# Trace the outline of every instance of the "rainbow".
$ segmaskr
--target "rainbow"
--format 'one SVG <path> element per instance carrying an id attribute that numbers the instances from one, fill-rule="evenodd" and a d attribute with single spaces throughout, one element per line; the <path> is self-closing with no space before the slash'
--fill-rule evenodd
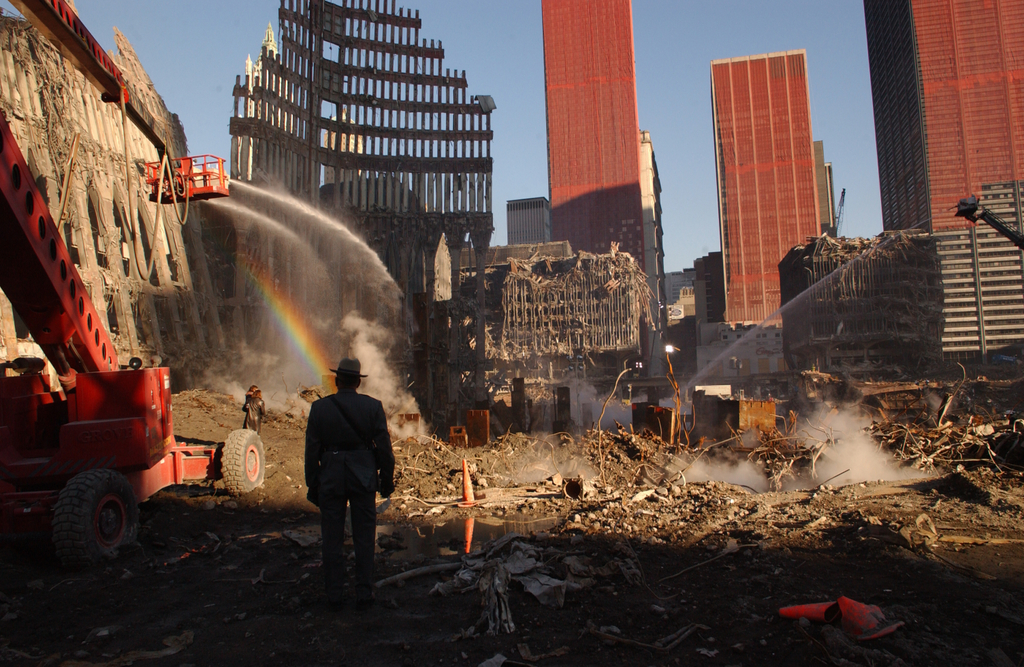
<path id="1" fill-rule="evenodd" d="M 285 294 L 275 287 L 272 277 L 266 274 L 257 266 L 246 263 L 242 265 L 249 280 L 258 291 L 262 299 L 268 307 L 279 329 L 289 341 L 289 345 L 301 358 L 318 379 L 329 371 L 330 363 L 319 341 L 308 325 L 305 318 L 291 302 Z"/>

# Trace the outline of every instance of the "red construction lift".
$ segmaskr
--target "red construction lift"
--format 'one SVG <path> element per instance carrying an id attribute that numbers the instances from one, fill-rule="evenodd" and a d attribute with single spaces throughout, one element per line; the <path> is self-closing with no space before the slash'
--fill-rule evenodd
<path id="1" fill-rule="evenodd" d="M 258 487 L 264 480 L 264 447 L 257 433 L 249 430 L 232 431 L 223 446 L 190 446 L 177 443 L 173 434 L 169 369 L 143 367 L 135 357 L 123 368 L 48 209 L 5 118 L 0 113 L 0 286 L 58 374 L 60 386 L 51 386 L 42 358 L 20 358 L 0 364 L 0 542 L 51 535 L 58 557 L 67 566 L 80 567 L 117 554 L 118 547 L 135 540 L 139 503 L 169 484 L 223 478 L 229 491 L 238 495 Z M 128 106 L 129 94 L 120 73 L 63 0 L 15 0 L 15 4 L 96 82 L 118 83 L 118 95 L 113 100 Z M 218 188 L 225 184 L 190 182 L 189 188 Z M 127 116 L 144 124 L 145 111 L 137 109 Z M 149 123 L 148 133 L 162 152 L 166 150 Z M 193 165 L 186 157 L 178 165 Z"/>
<path id="2" fill-rule="evenodd" d="M 168 173 L 161 174 L 161 162 L 145 163 L 145 181 L 151 188 L 150 201 L 166 204 L 174 204 L 188 200 L 204 200 L 219 197 L 228 196 L 228 179 L 225 171 L 223 159 L 212 155 L 203 155 L 169 160 L 170 170 L 165 169 Z"/>

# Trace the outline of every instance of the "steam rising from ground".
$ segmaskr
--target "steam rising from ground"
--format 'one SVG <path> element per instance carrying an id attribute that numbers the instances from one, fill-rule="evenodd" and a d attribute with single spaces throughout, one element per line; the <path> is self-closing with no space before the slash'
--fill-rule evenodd
<path id="1" fill-rule="evenodd" d="M 824 420 L 822 424 L 803 423 L 797 430 L 797 434 L 803 437 L 808 444 L 813 445 L 818 441 L 828 442 L 812 470 L 807 470 L 783 479 L 782 490 L 793 490 L 813 488 L 825 483 L 838 486 L 870 481 L 896 481 L 925 477 L 921 471 L 901 466 L 864 431 L 869 424 L 868 419 L 846 412 L 840 412 Z M 769 478 L 762 466 L 737 455 L 726 455 L 723 452 L 710 458 L 703 457 L 695 462 L 684 474 L 688 482 L 716 480 L 749 487 L 759 492 L 770 490 Z"/>
<path id="2" fill-rule="evenodd" d="M 586 430 L 596 426 L 597 421 L 601 416 L 602 407 L 608 396 L 599 394 L 593 385 L 581 380 L 577 383 L 571 383 L 572 391 L 571 397 L 572 401 L 571 409 L 573 421 Z M 600 428 L 606 430 L 615 428 L 615 420 L 625 425 L 632 422 L 632 411 L 630 405 L 613 397 L 607 404 Z M 590 406 L 590 414 L 586 415 L 586 406 Z M 583 420 L 587 415 L 589 419 Z"/>
<path id="3" fill-rule="evenodd" d="M 210 369 L 203 383 L 212 390 L 231 395 L 240 405 L 244 404 L 245 392 L 252 383 L 260 386 L 267 409 L 301 418 L 308 415 L 309 404 L 298 392 L 320 382 L 321 378 L 310 379 L 310 371 L 302 361 L 285 351 L 280 355 L 243 346 L 238 354 L 227 361 L 224 366 Z M 358 392 L 381 400 L 388 418 L 393 440 L 421 434 L 423 426 L 418 423 L 401 424 L 398 415 L 420 411 L 415 400 L 405 387 L 388 359 L 388 351 L 394 342 L 389 330 L 350 312 L 340 323 L 338 334 L 343 356 L 359 358 L 364 376 Z"/>
<path id="4" fill-rule="evenodd" d="M 595 479 L 599 472 L 582 456 L 571 448 L 564 446 L 555 439 L 550 437 L 535 443 L 513 466 L 511 479 L 520 484 L 533 484 L 541 482 L 558 474 L 564 479 L 580 478 L 585 479 Z"/>
<path id="5" fill-rule="evenodd" d="M 240 405 L 244 404 L 245 394 L 250 385 L 255 384 L 261 389 L 263 399 L 268 410 L 290 414 L 295 417 L 305 417 L 308 413 L 308 403 L 298 395 L 298 390 L 318 382 L 319 378 L 314 379 L 307 365 L 295 355 L 284 349 L 280 354 L 252 348 L 243 344 L 228 358 L 210 368 L 203 379 L 203 385 L 211 390 L 231 395 Z M 242 426 L 242 417 L 240 412 L 238 428 Z"/>
<path id="6" fill-rule="evenodd" d="M 399 439 L 420 434 L 416 424 L 399 425 L 398 414 L 419 412 L 417 404 L 388 359 L 387 352 L 394 342 L 392 334 L 382 327 L 361 317 L 355 313 L 350 313 L 341 321 L 340 334 L 342 341 L 342 349 L 348 349 L 346 356 L 360 359 L 362 374 L 367 375 L 362 381 L 359 392 L 373 397 L 381 401 L 388 416 L 393 439 Z"/>

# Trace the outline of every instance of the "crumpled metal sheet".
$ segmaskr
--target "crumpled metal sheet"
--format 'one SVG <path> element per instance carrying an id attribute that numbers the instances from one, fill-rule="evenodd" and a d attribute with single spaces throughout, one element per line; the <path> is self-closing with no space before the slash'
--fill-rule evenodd
<path id="1" fill-rule="evenodd" d="M 429 595 L 436 595 L 447 596 L 456 592 L 463 592 L 472 589 L 477 584 L 480 575 L 479 572 L 464 566 L 450 579 L 446 581 L 437 583 L 430 591 Z"/>
<path id="2" fill-rule="evenodd" d="M 511 575 L 515 576 L 524 574 L 534 569 L 539 565 L 538 560 L 525 552 L 516 550 L 503 562 Z"/>
<path id="3" fill-rule="evenodd" d="M 507 658 L 503 654 L 498 653 L 491 658 L 480 663 L 477 667 L 500 667 L 506 662 Z"/>
<path id="4" fill-rule="evenodd" d="M 539 573 L 533 573 L 528 575 L 515 577 L 515 580 L 522 584 L 527 592 L 536 597 L 541 604 L 553 608 L 562 608 L 564 604 L 567 582 Z"/>

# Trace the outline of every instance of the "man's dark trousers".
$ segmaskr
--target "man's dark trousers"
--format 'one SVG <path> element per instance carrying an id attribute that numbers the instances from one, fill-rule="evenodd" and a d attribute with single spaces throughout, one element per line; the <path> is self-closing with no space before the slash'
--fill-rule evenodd
<path id="1" fill-rule="evenodd" d="M 357 468 L 373 470 L 373 453 L 367 450 L 325 452 L 321 461 L 319 496 L 322 530 L 324 577 L 329 604 L 343 603 L 346 559 L 343 548 L 346 510 L 346 505 L 351 507 L 352 534 L 355 554 L 355 596 L 357 600 L 371 599 L 376 527 L 375 491 L 365 492 L 365 481 L 357 479 L 356 474 L 351 468 L 353 463 L 358 463 Z M 348 458 L 350 466 L 344 465 Z"/>

